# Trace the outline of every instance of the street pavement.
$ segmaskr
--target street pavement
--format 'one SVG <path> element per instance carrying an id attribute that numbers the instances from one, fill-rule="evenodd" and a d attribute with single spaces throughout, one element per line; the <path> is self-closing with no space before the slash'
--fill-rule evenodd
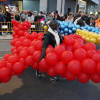
<path id="1" fill-rule="evenodd" d="M 59 81 L 55 83 L 51 83 L 47 74 L 46 77 L 47 78 L 43 78 L 39 80 L 35 78 L 35 71 L 30 67 L 20 76 L 16 76 L 12 77 L 11 81 L 7 83 L 3 84 L 0 84 L 0 100 L 100 100 L 100 84 L 96 84 L 91 81 L 85 84 L 80 83 L 76 80 L 72 82 L 64 79 L 59 78 L 61 79 Z M 0 40 L 0 55 L 1 59 L 6 54 L 11 53 L 10 50 L 11 46 L 10 45 L 10 40 Z M 98 50 L 100 47 L 100 46 L 97 46 Z"/>

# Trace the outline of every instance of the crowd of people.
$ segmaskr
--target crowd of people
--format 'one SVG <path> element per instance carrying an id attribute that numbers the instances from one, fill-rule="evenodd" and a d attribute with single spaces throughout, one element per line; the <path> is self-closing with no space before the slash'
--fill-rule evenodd
<path id="1" fill-rule="evenodd" d="M 47 14 L 46 11 L 39 11 L 41 12 L 33 11 L 34 12 L 28 11 L 22 11 L 20 14 L 18 11 L 13 14 L 13 18 L 11 13 L 7 11 L 3 14 L 0 14 L 0 22 L 11 22 L 12 19 L 15 19 L 17 21 L 23 22 L 27 20 L 31 22 L 37 21 L 43 23 L 49 24 L 50 22 L 50 21 L 54 20 L 58 20 L 70 22 L 74 22 L 75 25 L 79 25 L 82 26 L 87 25 L 94 26 L 95 28 L 96 24 L 95 21 L 97 18 L 98 17 L 93 14 L 88 15 L 86 12 L 81 12 L 81 11 L 75 14 L 77 15 L 75 15 L 71 12 L 70 11 L 67 15 L 67 13 L 63 15 L 62 14 L 61 12 L 59 15 L 57 10 L 55 11 Z M 1 26 L 0 28 L 1 30 Z"/>

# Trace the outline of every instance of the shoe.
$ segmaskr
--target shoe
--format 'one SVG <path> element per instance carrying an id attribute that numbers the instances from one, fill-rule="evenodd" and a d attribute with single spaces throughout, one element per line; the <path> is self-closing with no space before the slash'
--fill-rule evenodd
<path id="1" fill-rule="evenodd" d="M 36 73 L 36 78 L 39 79 L 41 78 L 41 72 L 40 74 L 37 70 Z"/>
<path id="2" fill-rule="evenodd" d="M 50 81 L 53 82 L 59 81 L 57 77 L 50 77 Z"/>

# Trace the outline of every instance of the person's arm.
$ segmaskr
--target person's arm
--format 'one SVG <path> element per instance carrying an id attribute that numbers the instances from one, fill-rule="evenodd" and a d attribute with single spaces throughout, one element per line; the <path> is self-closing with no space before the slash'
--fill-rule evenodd
<path id="1" fill-rule="evenodd" d="M 43 43 L 41 56 L 39 61 L 43 60 L 41 59 L 44 58 L 45 58 L 45 52 L 49 44 L 49 36 L 46 34 L 45 34 L 43 39 Z"/>

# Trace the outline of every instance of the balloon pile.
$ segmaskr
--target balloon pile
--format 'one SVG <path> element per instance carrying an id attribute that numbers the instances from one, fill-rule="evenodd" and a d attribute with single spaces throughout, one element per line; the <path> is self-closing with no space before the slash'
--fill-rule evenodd
<path id="1" fill-rule="evenodd" d="M 90 32 L 94 32 L 95 33 L 100 34 L 100 29 L 98 27 L 88 26 L 90 25 L 86 25 L 82 27 L 79 29 L 84 30 L 85 29 Z"/>
<path id="2" fill-rule="evenodd" d="M 60 24 L 59 30 L 58 30 L 61 34 L 68 35 L 74 34 L 76 31 L 76 29 L 79 29 L 81 27 L 78 25 L 76 25 L 72 22 L 60 21 L 57 22 Z"/>
<path id="3" fill-rule="evenodd" d="M 76 32 L 76 34 L 81 35 L 83 39 L 84 38 L 87 42 L 91 42 L 96 44 L 100 44 L 100 34 L 99 34 L 92 32 L 88 32 L 87 30 L 83 30 L 77 29 Z"/>
<path id="4" fill-rule="evenodd" d="M 100 83 L 100 50 L 96 50 L 96 45 L 92 43 L 86 43 L 85 45 L 85 40 L 79 35 L 75 34 L 67 36 L 68 35 L 64 36 L 64 40 L 63 43 L 54 48 L 53 48 L 50 44 L 46 50 L 46 57 L 39 62 L 39 60 L 41 55 L 43 40 L 42 42 L 43 34 L 43 33 L 32 32 L 34 33 L 30 34 L 28 30 L 29 29 L 31 24 L 27 21 L 23 22 L 20 24 L 17 22 L 13 20 L 12 22 L 14 26 L 13 28 L 14 32 L 12 35 L 13 35 L 13 40 L 12 38 L 11 44 L 13 47 L 11 48 L 12 54 L 6 54 L 0 62 L 0 82 L 3 83 L 10 81 L 11 77 L 15 75 L 21 75 L 24 71 L 26 69 L 30 66 L 32 66 L 33 69 L 41 71 L 43 73 L 49 73 L 47 74 L 53 77 L 57 75 L 58 75 L 63 78 L 65 78 L 70 81 L 72 81 L 76 79 L 78 79 L 79 82 L 83 83 L 87 83 L 89 80 L 90 78 L 93 82 L 97 83 Z"/>

